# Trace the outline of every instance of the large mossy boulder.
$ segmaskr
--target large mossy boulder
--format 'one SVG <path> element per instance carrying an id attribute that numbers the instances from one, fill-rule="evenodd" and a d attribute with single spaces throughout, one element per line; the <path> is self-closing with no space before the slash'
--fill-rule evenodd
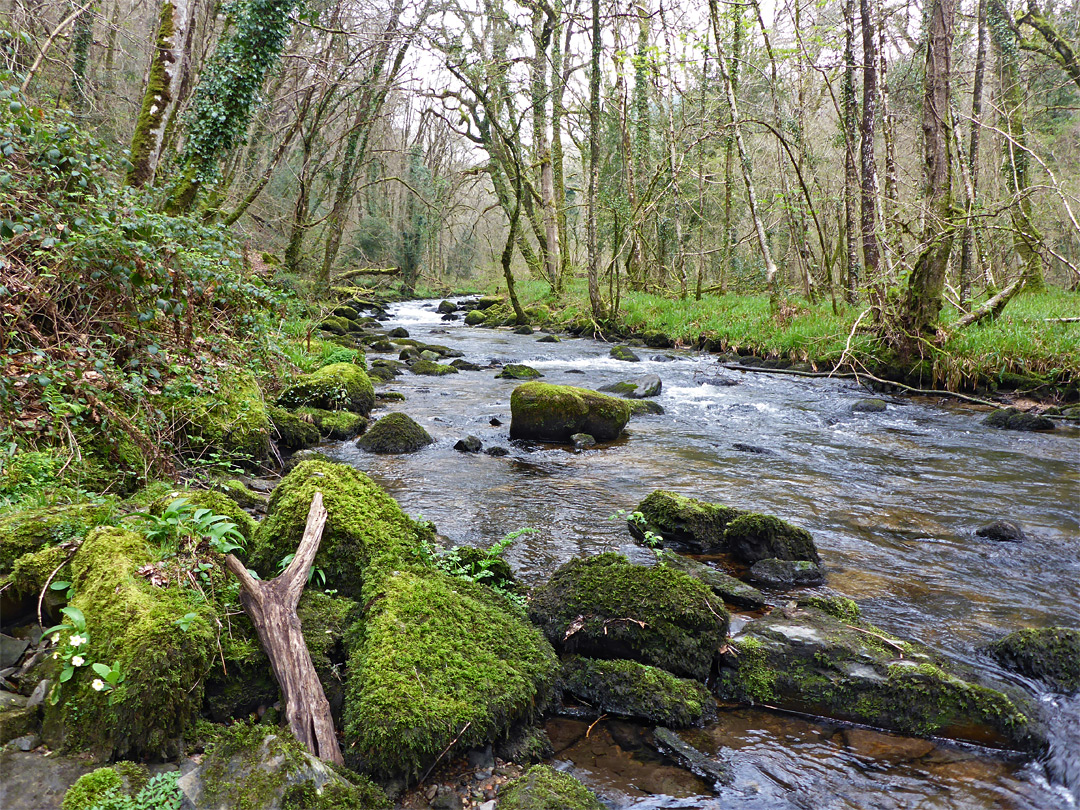
<path id="1" fill-rule="evenodd" d="M 599 712 L 638 718 L 653 724 L 675 727 L 695 725 L 715 715 L 715 700 L 701 682 L 677 677 L 661 669 L 629 660 L 601 660 L 571 656 L 563 661 L 559 682 L 561 689 Z"/>
<path id="2" fill-rule="evenodd" d="M 741 608 L 760 610 L 767 606 L 767 600 L 761 592 L 752 586 L 732 576 L 696 560 L 665 549 L 657 553 L 658 562 L 684 572 L 704 584 L 727 603 Z"/>
<path id="3" fill-rule="evenodd" d="M 245 371 L 232 371 L 220 374 L 217 390 L 208 395 L 190 398 L 172 406 L 174 423 L 180 425 L 182 450 L 197 457 L 212 451 L 238 460 L 257 461 L 266 458 L 270 447 L 271 422 L 259 387 L 253 375 Z"/>
<path id="4" fill-rule="evenodd" d="M 0 517 L 0 574 L 10 572 L 16 560 L 24 555 L 44 548 L 82 539 L 90 529 L 107 520 L 112 510 L 112 506 L 100 504 L 78 504 L 47 507 L 8 513 Z"/>
<path id="5" fill-rule="evenodd" d="M 1019 431 L 1038 432 L 1047 432 L 1055 430 L 1055 423 L 1048 417 L 1021 411 L 1015 407 L 994 410 L 983 420 L 983 424 L 993 428 Z"/>
<path id="6" fill-rule="evenodd" d="M 575 559 L 559 568 L 549 581 L 535 590 L 528 612 L 559 651 L 597 658 L 637 660 L 679 674 L 703 680 L 708 676 L 716 653 L 726 638 L 729 617 L 722 600 L 715 596 L 708 587 L 680 571 L 665 566 L 647 567 L 633 565 L 619 554 L 607 553 L 592 557 Z"/>
<path id="7" fill-rule="evenodd" d="M 599 441 L 611 441 L 619 437 L 629 419 L 630 411 L 627 401 L 586 389 L 530 382 L 515 388 L 511 396 L 511 420 L 510 434 L 512 438 L 562 442 L 569 442 L 574 434 L 587 433 Z"/>
<path id="8" fill-rule="evenodd" d="M 264 578 L 276 576 L 282 558 L 295 552 L 301 540 L 312 498 L 316 491 L 321 492 L 328 515 L 319 551 L 313 564 L 325 574 L 327 588 L 336 589 L 342 596 L 360 600 L 367 570 L 426 570 L 427 565 L 421 542 L 431 531 L 409 518 L 394 500 L 365 474 L 347 465 L 318 460 L 302 461 L 283 479 L 271 496 L 266 517 L 255 532 L 248 563 Z"/>
<path id="9" fill-rule="evenodd" d="M 423 574 L 393 571 L 371 586 L 367 600 L 370 607 L 355 631 L 360 640 L 350 654 L 344 725 L 345 755 L 371 772 L 417 777 L 448 749 L 461 750 L 481 746 L 505 736 L 516 723 L 531 721 L 542 713 L 553 691 L 558 664 L 550 645 L 509 603 L 486 587 L 431 571 Z"/>
<path id="10" fill-rule="evenodd" d="M 154 559 L 145 539 L 139 534 L 112 527 L 100 527 L 89 534 L 72 561 L 73 605 L 85 619 L 85 632 L 61 631 L 59 647 L 75 646 L 88 663 L 76 669 L 70 680 L 57 685 L 59 701 L 47 707 L 45 728 L 47 741 L 56 748 L 60 742 L 67 750 L 87 750 L 101 758 L 171 758 L 183 752 L 183 739 L 198 717 L 203 698 L 205 677 L 217 658 L 217 627 L 209 608 L 194 590 L 174 586 L 158 587 L 136 572 Z M 94 689 L 98 676 L 88 664 L 92 662 L 106 664 L 118 670 L 124 677 L 112 691 Z M 84 641 L 73 646 L 77 634 Z"/>
<path id="11" fill-rule="evenodd" d="M 724 538 L 726 551 L 747 565 L 752 565 L 760 560 L 773 559 L 792 561 L 808 561 L 819 564 L 820 558 L 811 535 L 807 530 L 792 525 L 774 516 L 754 513 L 747 513 L 735 518 L 726 526 Z"/>
<path id="12" fill-rule="evenodd" d="M 779 611 L 751 622 L 731 642 L 714 689 L 721 699 L 766 704 L 779 708 L 868 725 L 912 736 L 939 736 L 991 746 L 1034 751 L 1044 745 L 1044 737 L 1029 701 L 958 677 L 913 645 L 900 641 L 859 620 L 854 612 L 841 619 L 842 612 L 805 604 L 799 608 Z"/>
<path id="13" fill-rule="evenodd" d="M 278 397 L 278 404 L 286 408 L 307 406 L 329 410 L 345 410 L 366 415 L 374 408 L 375 398 L 373 386 L 362 366 L 351 363 L 333 363 L 300 377 Z"/>
<path id="14" fill-rule="evenodd" d="M 307 406 L 296 408 L 295 415 L 314 425 L 322 438 L 341 441 L 351 439 L 363 433 L 368 425 L 368 419 L 363 415 L 349 411 L 333 411 Z"/>
<path id="15" fill-rule="evenodd" d="M 357 446 L 366 451 L 379 454 L 402 454 L 415 452 L 434 442 L 430 434 L 414 420 L 404 413 L 395 412 L 386 415 L 375 422 L 371 427 L 357 442 Z"/>
<path id="16" fill-rule="evenodd" d="M 991 644 L 988 650 L 1003 666 L 1020 674 L 1043 681 L 1056 691 L 1067 693 L 1080 692 L 1080 629 L 1060 627 L 1047 627 L 1018 630 Z"/>
<path id="17" fill-rule="evenodd" d="M 365 777 L 350 774 L 348 779 L 330 764 L 311 755 L 285 729 L 240 723 L 226 729 L 212 742 L 199 766 L 179 779 L 177 783 L 183 794 L 182 810 L 336 810 L 348 808 L 382 810 L 392 806 L 385 792 Z"/>
<path id="18" fill-rule="evenodd" d="M 641 541 L 648 530 L 663 538 L 663 543 L 676 545 L 694 553 L 703 554 L 715 553 L 726 549 L 724 535 L 728 524 L 745 513 L 743 510 L 703 501 L 669 491 L 657 490 L 640 502 L 636 509 L 645 520 L 631 519 L 627 523 L 631 534 Z"/>
<path id="19" fill-rule="evenodd" d="M 498 797 L 498 810 L 606 810 L 604 804 L 582 783 L 568 774 L 557 771 L 548 765 L 537 764 L 520 777 L 505 784 L 500 791 Z"/>
<path id="20" fill-rule="evenodd" d="M 300 450 L 316 445 L 321 439 L 320 431 L 313 421 L 304 418 L 297 414 L 278 406 L 269 406 L 268 412 L 273 428 L 275 440 L 280 449 L 291 451 Z"/>

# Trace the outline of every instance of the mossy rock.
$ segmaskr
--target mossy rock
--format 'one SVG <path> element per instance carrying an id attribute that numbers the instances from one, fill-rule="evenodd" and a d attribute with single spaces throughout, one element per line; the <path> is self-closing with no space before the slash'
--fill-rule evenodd
<path id="1" fill-rule="evenodd" d="M 14 706 L 6 709 L 0 709 L 0 745 L 4 745 L 11 740 L 34 732 L 39 725 L 38 711 L 37 707 Z"/>
<path id="2" fill-rule="evenodd" d="M 265 507 L 267 497 L 253 490 L 240 480 L 236 479 L 219 480 L 215 485 L 216 488 L 243 509 L 259 509 Z"/>
<path id="3" fill-rule="evenodd" d="M 68 550 L 59 546 L 46 546 L 35 551 L 28 552 L 17 559 L 13 565 L 8 580 L 15 594 L 21 596 L 36 596 L 42 592 L 52 575 L 52 581 L 67 581 L 70 575 L 69 568 L 64 564 L 69 554 Z"/>
<path id="4" fill-rule="evenodd" d="M 286 729 L 238 723 L 222 731 L 210 744 L 201 764 L 177 781 L 186 798 L 185 805 L 210 810 L 353 810 L 357 808 L 383 810 L 391 806 L 385 793 L 365 777 L 353 774 L 347 778 L 330 764 L 310 755 Z"/>
<path id="5" fill-rule="evenodd" d="M 545 376 L 541 372 L 527 365 L 510 363 L 512 364 L 506 364 L 496 376 L 496 378 L 523 380 L 530 380 Z"/>
<path id="6" fill-rule="evenodd" d="M 629 362 L 640 362 L 640 357 L 628 347 L 624 346 L 613 346 L 609 352 L 610 356 L 618 360 Z"/>
<path id="7" fill-rule="evenodd" d="M 767 607 L 767 600 L 760 591 L 736 578 L 702 563 L 666 549 L 659 552 L 657 556 L 659 563 L 684 572 L 707 586 L 727 604 L 752 610 L 759 610 Z"/>
<path id="8" fill-rule="evenodd" d="M 179 498 L 185 498 L 193 507 L 210 509 L 214 514 L 224 515 L 232 521 L 246 541 L 250 541 L 255 535 L 256 521 L 233 500 L 221 492 L 211 490 L 191 489 L 189 490 L 175 490 L 156 499 L 150 506 L 149 511 L 159 517 L 173 501 Z"/>
<path id="9" fill-rule="evenodd" d="M 267 409 L 270 417 L 277 443 L 280 448 L 291 451 L 299 450 L 316 445 L 321 439 L 320 431 L 314 423 L 297 414 L 277 406 L 271 406 Z"/>
<path id="10" fill-rule="evenodd" d="M 335 316 L 331 316 L 324 319 L 319 326 L 320 330 L 339 336 L 347 334 L 350 330 L 350 321 L 342 317 Z"/>
<path id="11" fill-rule="evenodd" d="M 488 310 L 492 307 L 504 304 L 506 300 L 500 296 L 481 296 L 476 303 L 476 309 L 482 311 Z"/>
<path id="12" fill-rule="evenodd" d="M 88 642 L 84 653 L 89 660 L 109 664 L 123 673 L 123 679 L 110 694 L 91 688 L 96 675 L 88 665 L 76 670 L 72 678 L 59 686 L 60 700 L 46 709 L 46 731 L 61 732 L 64 749 L 87 750 L 103 758 L 171 758 L 183 751 L 183 737 L 198 717 L 204 693 L 205 676 L 213 666 L 218 653 L 216 623 L 209 606 L 186 587 L 156 587 L 135 572 L 154 559 L 143 536 L 113 527 L 100 527 L 89 534 L 72 561 L 73 604 L 85 617 Z M 184 630 L 176 620 L 195 614 Z"/>
<path id="13" fill-rule="evenodd" d="M 983 424 L 994 428 L 1020 431 L 1041 432 L 1047 432 L 1055 430 L 1056 426 L 1050 418 L 1021 411 L 1015 408 L 996 409 L 983 420 Z"/>
<path id="14" fill-rule="evenodd" d="M 81 776 L 65 793 L 62 804 L 62 810 L 112 810 L 112 808 L 140 807 L 145 805 L 124 803 L 125 798 L 137 796 L 150 783 L 150 775 L 147 766 L 124 760 L 107 767 L 99 768 Z M 172 788 L 166 787 L 157 795 L 170 794 L 179 797 L 179 792 L 173 783 L 177 774 L 173 774 L 167 777 Z"/>
<path id="15" fill-rule="evenodd" d="M 427 359 L 418 359 L 409 368 L 413 374 L 425 376 L 442 376 L 459 373 L 458 369 L 451 365 L 443 364 Z"/>
<path id="16" fill-rule="evenodd" d="M 335 308 L 332 312 L 332 316 L 343 318 L 349 321 L 357 320 L 360 316 L 359 312 L 351 306 L 346 305 L 342 305 Z"/>
<path id="17" fill-rule="evenodd" d="M 622 381 L 601 387 L 601 391 L 612 393 L 631 399 L 643 399 L 659 395 L 662 389 L 662 381 L 659 376 L 650 374 L 633 380 Z"/>
<path id="18" fill-rule="evenodd" d="M 358 617 L 359 606 L 355 601 L 336 595 L 332 597 L 309 586 L 302 595 L 297 611 L 305 641 L 314 666 L 327 698 L 335 721 L 339 722 L 344 704 L 345 665 L 347 658 L 344 641 L 345 633 Z"/>
<path id="19" fill-rule="evenodd" d="M 76 504 L 41 508 L 23 511 L 11 512 L 0 517 L 0 574 L 10 572 L 16 560 L 28 553 L 40 550 L 45 547 L 82 539 L 90 529 L 108 520 L 112 512 L 112 506 L 100 504 Z"/>
<path id="20" fill-rule="evenodd" d="M 551 317 L 550 310 L 544 304 L 538 304 L 523 308 L 530 324 L 538 325 L 542 325 L 548 321 Z"/>
<path id="21" fill-rule="evenodd" d="M 628 403 L 630 407 L 631 416 L 652 415 L 660 415 L 665 413 L 663 406 L 652 400 L 643 399 L 639 400 L 630 400 Z"/>
<path id="22" fill-rule="evenodd" d="M 1003 666 L 1025 676 L 1041 680 L 1057 691 L 1067 693 L 1080 692 L 1080 630 L 1062 627 L 1026 628 L 1014 632 L 988 646 L 989 651 Z"/>
<path id="23" fill-rule="evenodd" d="M 458 546 L 442 555 L 447 564 L 455 575 L 462 575 L 489 587 L 494 587 L 505 591 L 516 592 L 522 589 L 509 564 L 501 557 L 491 557 L 485 549 L 469 546 Z"/>
<path id="24" fill-rule="evenodd" d="M 248 463 L 266 458 L 269 452 L 271 429 L 271 422 L 260 390 L 254 376 L 247 371 L 233 371 L 220 374 L 216 393 L 206 396 L 194 397 L 173 405 L 173 421 L 182 426 L 181 450 L 192 455 L 200 456 L 210 452 L 217 452 Z"/>
<path id="25" fill-rule="evenodd" d="M 872 726 L 912 736 L 939 736 L 998 747 L 1037 751 L 1046 741 L 1030 702 L 1020 694 L 1009 695 L 958 676 L 909 643 L 902 642 L 865 623 L 845 621 L 807 604 L 797 610 L 779 611 L 749 623 L 722 657 L 722 667 L 715 688 L 720 699 L 755 703 Z"/>
<path id="26" fill-rule="evenodd" d="M 715 654 L 726 638 L 729 618 L 724 603 L 703 584 L 684 573 L 665 566 L 649 568 L 633 565 L 616 553 L 608 553 L 574 560 L 560 567 L 548 581 L 535 590 L 529 608 L 530 618 L 539 625 L 558 650 L 590 657 L 637 660 L 679 674 L 704 680 L 709 674 Z"/>
<path id="27" fill-rule="evenodd" d="M 433 571 L 422 575 L 397 570 L 381 579 L 369 597 L 370 608 L 355 633 L 362 639 L 350 654 L 344 730 L 345 751 L 366 769 L 379 774 L 400 774 L 414 779 L 443 753 L 482 746 L 505 735 L 514 724 L 541 716 L 552 692 L 558 664 L 549 643 L 502 598 L 487 588 Z"/>
<path id="28" fill-rule="evenodd" d="M 598 712 L 621 715 L 641 719 L 653 724 L 671 727 L 684 727 L 697 724 L 715 716 L 715 699 L 701 682 L 676 677 L 655 667 L 628 660 L 599 660 L 573 656 L 563 660 L 560 677 L 560 685 L 563 691 L 584 702 Z"/>
<path id="29" fill-rule="evenodd" d="M 374 389 L 370 380 L 362 367 L 351 363 L 334 363 L 299 378 L 278 397 L 278 404 L 288 408 L 308 406 L 329 410 L 345 410 L 367 415 L 375 405 Z"/>
<path id="30" fill-rule="evenodd" d="M 367 432 L 357 442 L 358 447 L 369 452 L 381 454 L 402 454 L 415 452 L 434 442 L 430 434 L 410 417 L 403 413 L 395 412 L 386 415 L 375 422 Z"/>
<path id="31" fill-rule="evenodd" d="M 746 513 L 742 510 L 707 502 L 665 490 L 656 490 L 639 503 L 635 511 L 644 516 L 645 523 L 628 519 L 628 527 L 632 535 L 639 540 L 643 540 L 647 530 L 662 537 L 664 545 L 673 544 L 699 554 L 708 554 L 726 550 L 725 531 L 731 522 Z"/>
<path id="32" fill-rule="evenodd" d="M 572 776 L 555 770 L 548 765 L 538 764 L 529 769 L 524 775 L 505 784 L 498 794 L 498 810 L 605 810 L 605 805 L 583 784 Z"/>
<path id="33" fill-rule="evenodd" d="M 529 382 L 515 388 L 511 396 L 511 437 L 544 441 L 569 442 L 575 433 L 588 433 L 599 441 L 611 441 L 619 437 L 629 419 L 630 411 L 627 401 L 586 389 L 535 382 Z"/>
<path id="34" fill-rule="evenodd" d="M 670 348 L 675 345 L 672 340 L 666 333 L 656 330 L 644 332 L 642 337 L 646 346 L 653 348 Z"/>
<path id="35" fill-rule="evenodd" d="M 342 441 L 352 439 L 360 435 L 368 428 L 368 418 L 360 414 L 349 411 L 333 411 L 305 406 L 296 409 L 296 414 L 302 418 L 310 420 L 324 439 Z"/>
<path id="36" fill-rule="evenodd" d="M 325 572 L 327 588 L 336 589 L 341 596 L 361 600 L 367 569 L 428 571 L 429 565 L 421 549 L 421 540 L 430 537 L 430 529 L 422 527 L 402 512 L 398 504 L 366 475 L 347 465 L 312 460 L 302 462 L 287 475 L 271 496 L 266 517 L 257 528 L 248 563 L 265 578 L 275 577 L 281 558 L 295 552 L 302 537 L 312 498 L 316 491 L 321 492 L 328 517 L 314 565 Z"/>
<path id="37" fill-rule="evenodd" d="M 792 525 L 774 516 L 755 513 L 744 513 L 731 521 L 725 529 L 724 540 L 727 551 L 742 562 L 752 565 L 760 560 L 773 559 L 792 561 L 807 561 L 820 564 L 820 558 L 811 535 L 807 530 Z"/>
<path id="38" fill-rule="evenodd" d="M 786 590 L 799 587 L 811 587 L 825 584 L 825 573 L 818 564 L 807 560 L 784 560 L 772 558 L 755 561 L 750 568 L 749 575 L 750 580 L 762 586 L 778 590 Z"/>
<path id="39" fill-rule="evenodd" d="M 476 309 L 466 313 L 464 320 L 465 324 L 471 326 L 478 326 L 483 324 L 485 319 L 485 315 L 483 311 Z"/>

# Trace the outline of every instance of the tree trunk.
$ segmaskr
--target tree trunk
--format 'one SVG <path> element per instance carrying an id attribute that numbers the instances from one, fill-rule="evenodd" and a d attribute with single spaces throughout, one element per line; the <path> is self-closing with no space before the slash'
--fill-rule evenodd
<path id="1" fill-rule="evenodd" d="M 855 154 L 855 135 L 857 112 L 857 105 L 855 93 L 854 20 L 854 0 L 844 0 L 843 12 L 845 29 L 844 64 L 845 68 L 842 89 L 842 117 L 845 151 L 844 216 L 845 241 L 847 258 L 845 294 L 848 302 L 853 304 L 858 300 L 860 271 L 856 237 L 856 189 L 859 185 Z"/>
<path id="2" fill-rule="evenodd" d="M 564 73 L 564 50 L 569 51 L 571 27 L 567 25 L 565 33 L 567 40 L 565 49 L 560 39 L 563 35 L 562 0 L 555 0 L 553 6 L 552 61 L 551 159 L 553 191 L 559 261 L 556 294 L 562 294 L 571 271 L 571 256 L 568 234 L 564 169 L 564 153 L 562 141 L 563 98 L 568 78 Z"/>
<path id="3" fill-rule="evenodd" d="M 72 63 L 72 107 L 77 112 L 84 111 L 90 100 L 90 96 L 87 72 L 89 50 L 93 40 L 94 10 L 92 6 L 78 15 L 74 22 L 72 28 L 71 46 L 73 58 Z"/>
<path id="4" fill-rule="evenodd" d="M 273 672 L 285 699 L 285 714 L 293 734 L 314 756 L 340 765 L 344 764 L 334 727 L 329 704 L 312 662 L 296 611 L 311 566 L 318 550 L 327 517 L 320 492 L 316 492 L 312 500 L 303 537 L 291 563 L 285 571 L 275 579 L 265 582 L 254 579 L 240 560 L 231 554 L 226 556 L 226 566 L 239 580 L 241 590 L 240 601 L 253 623 L 261 643 L 269 658 Z"/>
<path id="5" fill-rule="evenodd" d="M 968 166 L 970 189 L 967 202 L 966 220 L 962 244 L 958 287 L 961 305 L 968 300 L 972 275 L 972 267 L 975 251 L 975 228 L 973 222 L 973 217 L 978 205 L 979 179 L 979 155 L 982 107 L 987 46 L 987 0 L 978 0 L 977 25 L 977 51 L 973 83 L 970 133 L 969 134 Z"/>
<path id="6" fill-rule="evenodd" d="M 727 132 L 725 141 L 724 235 L 723 252 L 719 283 L 721 293 L 726 292 L 726 284 L 733 264 L 737 237 L 736 227 L 733 214 L 733 202 L 735 139 L 733 132 Z M 741 72 L 743 19 L 741 6 L 735 6 L 731 11 L 733 24 L 732 39 L 732 55 L 727 73 L 734 95 L 738 93 Z M 717 63 L 721 63 L 723 58 L 721 34 L 718 29 L 715 33 L 717 44 Z"/>
<path id="7" fill-rule="evenodd" d="M 592 316 L 596 322 L 606 321 L 606 313 L 599 289 L 599 266 L 600 262 L 597 220 L 597 211 L 600 165 L 600 70 L 602 33 L 600 19 L 600 0 L 591 0 L 591 31 L 592 37 L 590 63 L 588 116 L 589 120 L 588 148 L 589 152 L 586 211 L 588 291 Z"/>
<path id="8" fill-rule="evenodd" d="M 878 241 L 876 220 L 878 185 L 874 145 L 876 115 L 878 103 L 878 44 L 870 0 L 860 0 L 860 11 L 863 46 L 863 61 L 862 116 L 860 129 L 861 143 L 861 211 L 860 226 L 862 235 L 863 263 L 865 278 L 874 300 L 876 318 L 880 323 L 884 306 L 884 285 L 880 277 L 880 246 Z"/>

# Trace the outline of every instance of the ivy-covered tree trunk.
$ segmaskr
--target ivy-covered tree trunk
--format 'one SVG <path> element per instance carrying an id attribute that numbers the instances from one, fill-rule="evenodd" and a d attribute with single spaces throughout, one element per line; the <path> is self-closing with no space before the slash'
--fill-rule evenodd
<path id="1" fill-rule="evenodd" d="M 130 185 L 141 187 L 153 182 L 161 157 L 166 125 L 177 102 L 177 89 L 182 75 L 190 69 L 190 35 L 199 0 L 165 0 L 162 6 L 140 111 L 135 126 L 130 146 L 131 164 L 126 180 Z"/>
<path id="2" fill-rule="evenodd" d="M 598 322 L 606 321 L 606 313 L 599 289 L 599 272 L 600 260 L 597 216 L 600 167 L 600 95 L 601 43 L 602 35 L 599 0 L 591 0 L 591 37 L 588 115 L 589 124 L 588 139 L 588 181 L 586 202 L 587 280 L 590 306 L 593 319 Z"/>
<path id="3" fill-rule="evenodd" d="M 950 109 L 951 57 L 955 12 L 955 0 L 933 0 L 928 18 L 922 120 L 925 180 L 925 222 L 922 238 L 923 247 L 910 277 L 900 326 L 903 332 L 899 345 L 902 356 L 908 358 L 917 352 L 919 341 L 936 330 L 949 256 L 953 245 L 956 227 L 953 194 Z"/>
<path id="4" fill-rule="evenodd" d="M 881 255 L 877 232 L 877 208 L 878 184 L 874 145 L 876 116 L 878 105 L 878 45 L 875 23 L 870 0 L 860 0 L 860 17 L 863 45 L 863 60 L 862 115 L 860 129 L 861 153 L 861 208 L 860 225 L 862 238 L 864 274 L 874 303 L 876 317 L 879 322 L 883 314 L 884 302 L 884 286 L 880 277 L 880 265 Z"/>
<path id="5" fill-rule="evenodd" d="M 93 40 L 93 28 L 95 13 L 92 5 L 76 17 L 72 27 L 71 45 L 73 58 L 72 63 L 72 97 L 73 107 L 77 112 L 85 109 L 90 99 L 90 91 L 87 74 L 88 59 L 90 46 Z"/>
<path id="6" fill-rule="evenodd" d="M 552 133 L 551 142 L 551 159 L 553 192 L 559 259 L 556 294 L 561 295 L 571 271 L 571 256 L 568 232 L 562 129 L 564 113 L 563 98 L 568 78 L 564 73 L 564 49 L 561 39 L 563 33 L 562 0 L 554 0 L 552 11 L 553 30 L 552 37 L 551 70 L 552 82 L 551 95 L 552 99 L 551 120 Z M 570 28 L 566 27 L 567 42 L 565 50 L 569 50 Z"/>
<path id="7" fill-rule="evenodd" d="M 856 157 L 856 130 L 857 108 L 855 83 L 854 29 L 855 25 L 854 0 L 844 0 L 843 12 L 845 32 L 844 59 L 844 75 L 841 92 L 842 100 L 842 120 L 845 153 L 844 168 L 844 230 L 846 250 L 846 280 L 845 293 L 849 304 L 858 301 L 859 290 L 860 266 L 857 244 L 856 191 L 859 185 Z"/>
<path id="8" fill-rule="evenodd" d="M 978 206 L 979 182 L 979 160 L 982 107 L 987 46 L 987 0 L 978 0 L 977 23 L 977 48 L 972 95 L 971 122 L 969 137 L 968 166 L 970 190 L 967 202 L 967 214 L 962 243 L 958 286 L 961 305 L 968 300 L 972 275 L 972 268 L 975 256 L 975 230 L 973 217 Z"/>

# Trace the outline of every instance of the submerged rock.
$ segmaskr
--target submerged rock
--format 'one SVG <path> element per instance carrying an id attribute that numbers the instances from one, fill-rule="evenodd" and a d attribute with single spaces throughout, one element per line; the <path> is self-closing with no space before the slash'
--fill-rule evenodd
<path id="1" fill-rule="evenodd" d="M 995 428 L 1022 431 L 1054 431 L 1056 426 L 1050 418 L 1020 411 L 1018 408 L 997 409 L 983 420 L 983 424 Z"/>
<path id="2" fill-rule="evenodd" d="M 1067 693 L 1080 692 L 1080 629 L 1060 627 L 1047 627 L 1018 630 L 989 645 L 989 651 L 1002 665 L 1025 676 L 1041 680 L 1057 691 Z"/>
<path id="3" fill-rule="evenodd" d="M 852 617 L 848 622 L 808 604 L 796 609 L 786 609 L 750 622 L 730 644 L 730 651 L 721 657 L 722 667 L 715 688 L 719 698 L 761 704 L 858 723 L 914 736 L 940 736 L 999 747 L 1036 751 L 1045 741 L 1032 707 L 1027 701 L 963 679 L 943 669 L 924 652 Z"/>
<path id="4" fill-rule="evenodd" d="M 597 441 L 610 441 L 618 438 L 629 419 L 629 407 L 624 400 L 585 389 L 532 382 L 516 387 L 511 396 L 511 438 L 568 442 L 574 433 L 587 433 L 595 437 Z"/>
<path id="5" fill-rule="evenodd" d="M 1027 538 L 1021 527 L 1016 522 L 1005 520 L 997 520 L 976 530 L 975 534 L 980 537 L 1000 542 L 1024 542 Z"/>
<path id="6" fill-rule="evenodd" d="M 302 376 L 285 390 L 278 398 L 278 404 L 288 408 L 307 406 L 329 410 L 347 410 L 366 415 L 375 406 L 374 388 L 363 368 L 352 363 L 334 363 Z"/>
<path id="7" fill-rule="evenodd" d="M 563 691 L 586 703 L 596 711 L 638 718 L 654 724 L 677 727 L 694 725 L 715 716 L 715 699 L 699 681 L 679 678 L 663 670 L 630 660 L 599 660 L 572 656 L 563 661 L 559 683 Z"/>
<path id="8" fill-rule="evenodd" d="M 401 454 L 415 452 L 435 441 L 426 430 L 407 415 L 399 412 L 395 412 L 379 418 L 357 442 L 358 447 L 369 452 L 383 454 Z"/>
<path id="9" fill-rule="evenodd" d="M 714 791 L 719 791 L 721 787 L 734 781 L 730 767 L 716 758 L 708 756 L 691 745 L 670 729 L 661 727 L 654 730 L 653 736 L 657 749 L 662 753 L 679 762 L 683 767 L 712 784 Z"/>
<path id="10" fill-rule="evenodd" d="M 816 563 L 804 560 L 783 560 L 771 558 L 755 562 L 750 568 L 750 577 L 752 581 L 770 588 L 779 589 L 788 589 L 798 587 L 809 587 L 825 584 L 825 574 Z"/>
<path id="11" fill-rule="evenodd" d="M 504 366 L 502 370 L 495 376 L 498 378 L 524 380 L 536 379 L 544 376 L 541 372 L 529 366 L 520 364 L 515 364 L 511 363 Z"/>
<path id="12" fill-rule="evenodd" d="M 590 657 L 631 659 L 702 680 L 708 676 L 716 652 L 726 637 L 729 617 L 723 603 L 703 584 L 683 573 L 665 566 L 650 568 L 633 565 L 619 554 L 607 553 L 592 557 L 573 560 L 559 568 L 547 582 L 534 591 L 529 608 L 530 618 L 539 625 L 557 649 Z"/>
<path id="13" fill-rule="evenodd" d="M 877 398 L 867 398 L 859 400 L 853 404 L 851 410 L 854 412 L 861 412 L 872 413 L 885 412 L 887 409 L 887 404 L 884 400 Z"/>
<path id="14" fill-rule="evenodd" d="M 624 381 L 601 387 L 599 390 L 618 394 L 629 399 L 641 399 L 658 396 L 662 389 L 662 382 L 660 377 L 656 375 L 646 375 L 634 380 Z"/>
<path id="15" fill-rule="evenodd" d="M 657 554 L 660 563 L 684 572 L 706 585 L 726 603 L 739 607 L 754 610 L 761 609 L 767 606 L 767 601 L 764 595 L 754 587 L 736 578 L 690 558 L 665 549 Z"/>
<path id="16" fill-rule="evenodd" d="M 752 513 L 747 513 L 737 517 L 728 524 L 724 533 L 724 541 L 727 551 L 742 562 L 752 565 L 760 560 L 775 558 L 781 560 L 803 560 L 820 564 L 820 559 L 812 537 L 808 531 L 790 524 L 774 516 Z"/>
<path id="17" fill-rule="evenodd" d="M 555 770 L 548 765 L 538 764 L 529 769 L 524 775 L 505 784 L 499 792 L 498 801 L 498 810 L 606 810 L 605 805 L 583 784 L 572 776 Z"/>
<path id="18" fill-rule="evenodd" d="M 630 362 L 640 362 L 640 357 L 628 347 L 624 346 L 613 346 L 609 353 L 611 357 L 618 360 Z"/>

